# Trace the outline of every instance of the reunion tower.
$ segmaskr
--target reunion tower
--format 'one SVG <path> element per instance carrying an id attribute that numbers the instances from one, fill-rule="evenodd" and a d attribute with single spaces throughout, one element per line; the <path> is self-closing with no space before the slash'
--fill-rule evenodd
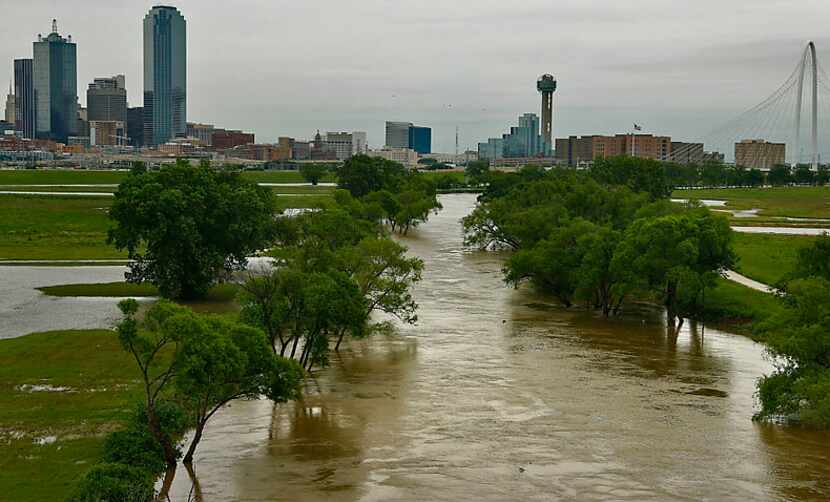
<path id="1" fill-rule="evenodd" d="M 552 130 L 553 108 L 553 95 L 557 86 L 557 80 L 551 74 L 544 74 L 537 79 L 537 90 L 542 94 L 541 123 L 541 130 L 542 139 L 545 143 L 545 154 L 549 154 L 553 146 Z"/>

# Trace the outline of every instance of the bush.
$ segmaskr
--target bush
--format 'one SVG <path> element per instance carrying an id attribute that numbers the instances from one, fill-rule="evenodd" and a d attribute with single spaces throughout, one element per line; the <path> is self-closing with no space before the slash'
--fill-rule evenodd
<path id="1" fill-rule="evenodd" d="M 82 478 L 68 498 L 68 502 L 142 502 L 154 500 L 154 477 L 145 470 L 139 468 L 121 464 L 106 463 L 95 466 Z"/>

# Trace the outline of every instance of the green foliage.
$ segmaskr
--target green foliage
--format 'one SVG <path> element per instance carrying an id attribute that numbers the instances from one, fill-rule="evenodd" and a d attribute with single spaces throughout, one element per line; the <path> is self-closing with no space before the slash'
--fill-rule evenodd
<path id="1" fill-rule="evenodd" d="M 329 172 L 328 166 L 321 164 L 302 164 L 298 170 L 305 181 L 310 183 L 313 185 L 317 185 L 320 180 Z"/>
<path id="2" fill-rule="evenodd" d="M 154 500 L 154 477 L 150 476 L 147 471 L 133 466 L 118 463 L 116 464 L 99 464 L 92 468 L 77 484 L 68 498 L 68 502 L 149 502 Z"/>
<path id="3" fill-rule="evenodd" d="M 792 279 L 814 277 L 818 277 L 830 280 L 830 235 L 825 233 L 815 238 L 810 245 L 800 248 L 797 252 L 795 265 L 793 270 L 788 279 Z"/>
<path id="4" fill-rule="evenodd" d="M 490 166 L 488 161 L 483 160 L 469 161 L 465 169 L 465 173 L 471 184 L 480 185 L 487 183 L 490 175 Z"/>
<path id="5" fill-rule="evenodd" d="M 774 186 L 783 186 L 792 183 L 793 179 L 790 166 L 778 165 L 770 169 L 767 175 L 767 179 L 768 183 Z"/>
<path id="6" fill-rule="evenodd" d="M 620 156 L 606 159 L 597 159 L 590 169 L 591 176 L 601 183 L 608 185 L 620 185 L 629 187 L 633 192 L 646 192 L 652 200 L 668 197 L 671 193 L 671 188 L 668 181 L 665 168 L 659 161 L 628 156 Z"/>
<path id="7" fill-rule="evenodd" d="M 349 191 L 353 196 L 358 198 L 363 197 L 374 191 L 386 190 L 397 191 L 402 181 L 406 176 L 407 172 L 406 168 L 399 163 L 377 157 L 371 157 L 364 155 L 355 155 L 343 163 L 336 171 L 339 186 Z"/>
<path id="8" fill-rule="evenodd" d="M 779 362 L 776 372 L 761 379 L 758 385 L 758 393 L 762 408 L 756 418 L 763 419 L 785 419 L 823 428 L 830 428 L 830 281 L 822 277 L 791 280 L 784 301 L 787 309 L 763 324 L 760 331 L 771 355 Z"/>
<path id="9" fill-rule="evenodd" d="M 147 281 L 157 286 L 164 297 L 193 299 L 202 296 L 224 273 L 243 268 L 247 257 L 268 244 L 273 234 L 274 196 L 270 191 L 244 180 L 236 173 L 216 171 L 205 165 L 193 168 L 182 161 L 175 165 L 148 172 L 135 171 L 120 185 L 109 215 L 117 226 L 110 230 L 108 241 L 120 249 L 127 249 L 131 261 L 128 279 L 134 282 Z"/>
<path id="10" fill-rule="evenodd" d="M 103 459 L 105 463 L 126 465 L 146 471 L 151 478 L 155 478 L 167 469 L 163 448 L 155 439 L 148 426 L 148 417 L 146 407 L 143 403 L 138 407 L 125 428 L 111 433 L 105 438 Z M 181 407 L 172 402 L 163 401 L 156 403 L 156 411 L 162 429 L 172 437 L 177 438 L 182 436 L 187 428 L 186 418 Z"/>

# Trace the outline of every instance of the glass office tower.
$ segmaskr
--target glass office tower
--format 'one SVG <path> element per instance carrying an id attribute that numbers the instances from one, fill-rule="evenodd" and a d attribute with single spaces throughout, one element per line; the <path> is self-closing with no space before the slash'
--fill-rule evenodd
<path id="1" fill-rule="evenodd" d="M 166 6 L 154 6 L 144 18 L 144 143 L 151 146 L 163 144 L 173 138 L 186 135 L 186 21 L 177 8 Z"/>
<path id="2" fill-rule="evenodd" d="M 38 36 L 38 41 L 33 43 L 33 71 L 35 119 L 36 137 L 50 139 L 66 143 L 68 137 L 76 134 L 78 117 L 76 44 L 72 42 L 71 37 L 63 38 L 57 31 L 57 23 L 53 20 L 51 33 L 45 38 Z"/>

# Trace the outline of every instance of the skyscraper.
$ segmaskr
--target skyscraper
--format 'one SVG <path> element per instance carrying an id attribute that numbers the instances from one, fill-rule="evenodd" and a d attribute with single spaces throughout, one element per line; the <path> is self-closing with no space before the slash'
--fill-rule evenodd
<path id="1" fill-rule="evenodd" d="M 420 154 L 427 154 L 431 153 L 431 128 L 416 126 L 410 126 L 408 137 L 408 147 Z"/>
<path id="2" fill-rule="evenodd" d="M 123 74 L 109 78 L 96 78 L 89 86 L 87 92 L 87 121 L 114 121 L 127 122 L 127 92 L 125 86 L 125 80 Z"/>
<path id="3" fill-rule="evenodd" d="M 13 125 L 15 124 L 16 120 L 16 101 L 14 93 L 11 82 L 10 83 L 9 88 L 9 92 L 6 99 L 5 108 L 5 121 Z"/>
<path id="4" fill-rule="evenodd" d="M 64 38 L 57 32 L 57 22 L 53 20 L 51 33 L 45 38 L 39 35 L 37 41 L 33 43 L 33 63 L 36 136 L 66 142 L 67 138 L 76 133 L 78 108 L 77 91 L 77 69 L 76 44 L 72 42 L 71 36 Z"/>
<path id="5" fill-rule="evenodd" d="M 409 148 L 409 129 L 414 124 L 407 122 L 394 122 L 386 121 L 386 135 L 385 146 L 389 148 Z"/>
<path id="6" fill-rule="evenodd" d="M 154 6 L 145 17 L 143 26 L 144 62 L 144 140 L 147 145 L 160 145 L 178 136 L 184 136 L 186 132 L 186 21 L 180 12 L 174 7 L 162 6 Z"/>
<path id="7" fill-rule="evenodd" d="M 14 62 L 14 85 L 16 114 L 15 112 L 16 125 L 15 129 L 22 132 L 23 136 L 30 139 L 35 137 L 35 125 L 36 121 L 33 70 L 33 59 L 16 59 Z"/>

